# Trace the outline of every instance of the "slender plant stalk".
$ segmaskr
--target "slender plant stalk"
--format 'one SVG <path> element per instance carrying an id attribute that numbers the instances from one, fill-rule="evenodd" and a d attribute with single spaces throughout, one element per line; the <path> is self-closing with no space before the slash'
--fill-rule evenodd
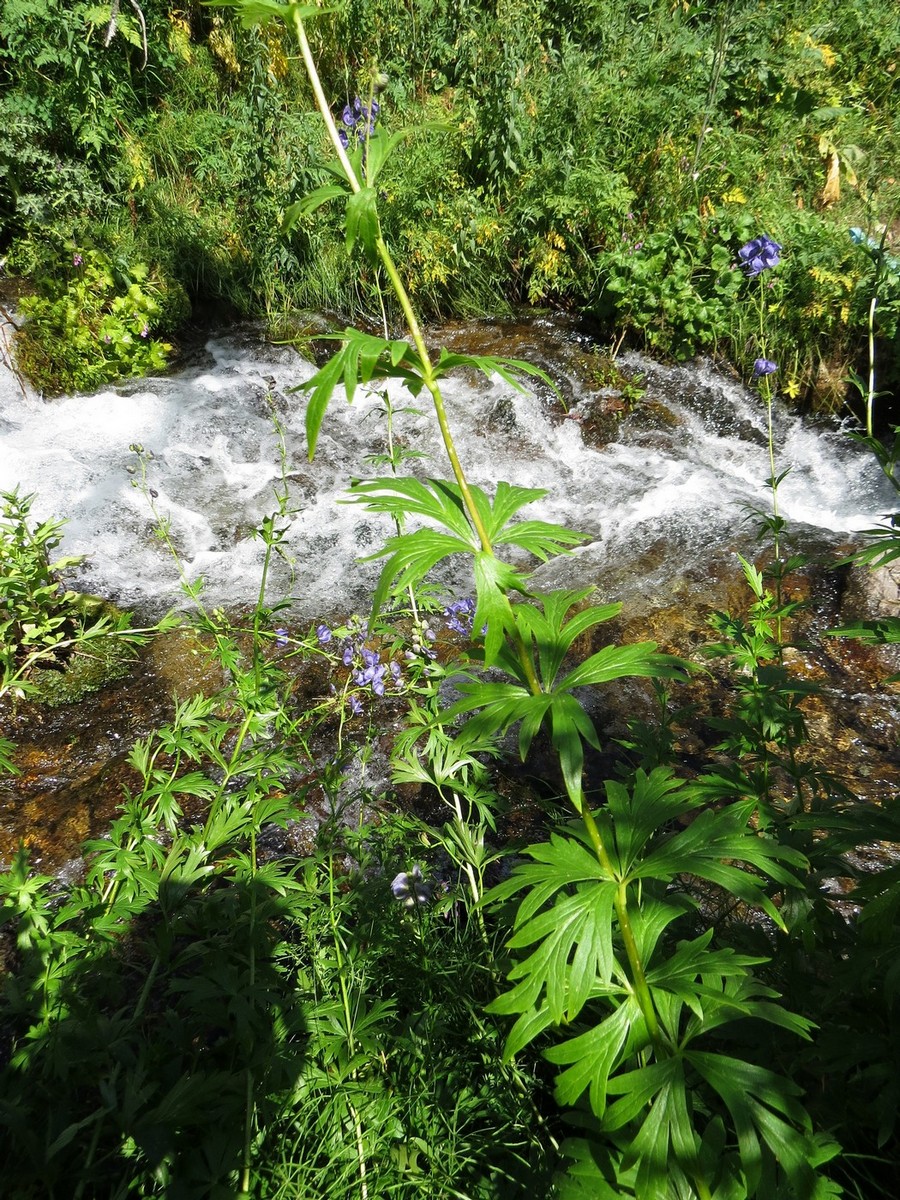
<path id="1" fill-rule="evenodd" d="M 651 994 L 631 923 L 628 908 L 627 883 L 621 880 L 618 885 L 614 905 L 628 960 L 634 992 L 647 1026 L 648 1033 L 656 1048 L 662 1048 L 664 1044 Z M 615 878 L 613 867 L 598 827 L 583 792 L 581 796 L 581 816 L 599 862 L 610 878 Z"/>
<path id="2" fill-rule="evenodd" d="M 343 952 L 341 935 L 337 924 L 334 888 L 334 857 L 329 853 L 328 862 L 329 902 L 329 917 L 332 933 L 332 941 L 334 945 L 344 1022 L 347 1035 L 347 1045 L 351 1061 L 355 1057 L 356 1045 L 353 1030 L 353 1018 L 346 976 L 346 965 Z M 360 1181 L 360 1190 L 361 1200 L 368 1200 L 368 1171 L 361 1119 L 353 1102 L 348 1098 L 347 1103 L 353 1124 Z M 359 1075 L 354 1067 L 351 1073 L 351 1078 L 356 1081 Z"/>
<path id="3" fill-rule="evenodd" d="M 472 499 L 471 492 L 456 451 L 440 389 L 434 375 L 434 368 L 415 311 L 388 247 L 380 234 L 375 240 L 376 251 L 402 309 L 409 330 L 423 367 L 423 381 L 432 398 L 446 451 L 456 480 L 462 492 L 467 512 L 484 550 L 490 552 L 492 548 L 490 539 Z M 311 52 L 303 21 L 295 8 L 293 13 L 295 30 L 303 59 L 317 103 L 332 143 L 352 191 L 356 194 L 363 189 L 342 144 Z"/>
<path id="4" fill-rule="evenodd" d="M 252 1068 L 248 1066 L 246 1070 L 246 1079 L 243 1166 L 241 1180 L 241 1194 L 249 1196 L 250 1191 L 250 1179 L 252 1138 L 255 1109 L 254 1098 L 254 1077 Z M 257 867 L 257 839 L 255 826 L 252 826 L 250 837 L 250 860 L 251 866 L 249 972 L 248 989 L 251 996 L 255 994 L 256 976 L 256 951 L 255 940 L 257 900 L 255 882 Z"/>
<path id="5" fill-rule="evenodd" d="M 867 435 L 870 439 L 874 436 L 873 431 L 874 421 L 875 381 L 875 347 L 874 324 L 875 312 L 877 304 L 878 295 L 873 295 L 870 301 L 868 316 L 868 353 L 869 359 L 868 382 L 866 400 L 866 421 Z"/>
<path id="6" fill-rule="evenodd" d="M 415 310 L 389 249 L 379 231 L 373 244 L 399 303 L 422 366 L 422 380 L 432 399 L 444 447 L 463 500 L 468 517 L 475 531 L 483 552 L 493 554 L 492 542 L 472 496 L 470 488 L 458 456 L 443 398 Z M 362 186 L 344 149 L 312 55 L 303 20 L 295 8 L 293 12 L 295 32 L 317 105 L 351 190 L 356 194 L 362 190 Z M 531 691 L 537 695 L 543 691 L 527 647 L 512 621 L 516 650 Z"/>

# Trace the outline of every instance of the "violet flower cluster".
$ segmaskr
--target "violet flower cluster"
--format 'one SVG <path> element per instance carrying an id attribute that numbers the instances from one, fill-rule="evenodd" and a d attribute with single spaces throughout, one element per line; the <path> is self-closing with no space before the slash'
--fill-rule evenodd
<path id="1" fill-rule="evenodd" d="M 475 600 L 470 597 L 453 600 L 444 610 L 445 615 L 448 619 L 448 627 L 456 632 L 465 636 L 471 635 L 476 604 Z"/>
<path id="2" fill-rule="evenodd" d="M 779 265 L 781 246 L 767 235 L 760 235 L 740 248 L 738 255 L 749 279 L 755 277 L 765 270 Z"/>
<path id="3" fill-rule="evenodd" d="M 448 627 L 456 632 L 466 636 L 471 636 L 473 632 L 473 625 L 474 617 L 477 606 L 475 599 L 470 597 L 466 597 L 451 602 L 444 610 L 445 615 L 448 619 Z M 480 630 L 482 638 L 487 634 L 487 623 Z"/>
<path id="4" fill-rule="evenodd" d="M 360 98 L 356 96 L 351 104 L 345 105 L 342 114 L 341 119 L 345 128 L 338 130 L 338 135 L 344 149 L 348 149 L 351 139 L 350 130 L 355 130 L 356 139 L 361 143 L 365 142 L 367 137 L 375 133 L 375 120 L 380 108 L 378 103 L 374 98 L 369 106 L 363 104 Z"/>
<path id="5" fill-rule="evenodd" d="M 380 652 L 367 646 L 368 627 L 357 618 L 352 618 L 347 627 L 347 633 L 336 651 L 343 666 L 349 669 L 352 682 L 357 688 L 370 690 L 375 697 L 383 698 L 387 684 L 399 690 L 403 684 L 402 666 L 396 661 L 382 662 Z M 330 646 L 335 640 L 335 634 L 329 626 L 323 623 L 316 627 L 316 639 L 321 647 Z M 359 696 L 353 692 L 346 698 L 351 715 L 360 715 L 364 709 Z"/>

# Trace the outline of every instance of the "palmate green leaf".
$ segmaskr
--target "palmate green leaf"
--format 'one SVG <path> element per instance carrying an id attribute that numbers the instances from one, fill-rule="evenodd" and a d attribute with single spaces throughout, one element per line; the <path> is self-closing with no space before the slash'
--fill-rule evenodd
<path id="1" fill-rule="evenodd" d="M 559 1200 L 626 1200 L 634 1195 L 633 1190 L 636 1172 L 634 1166 L 624 1167 L 617 1149 L 607 1140 L 602 1143 L 584 1138 L 567 1138 L 560 1147 L 560 1153 L 570 1164 L 565 1174 L 554 1178 L 554 1196 Z M 745 1200 L 731 1197 L 726 1200 Z M 717 1193 L 716 1200 L 724 1200 Z"/>
<path id="2" fill-rule="evenodd" d="M 875 527 L 861 532 L 861 536 L 871 539 L 871 544 L 854 552 L 851 557 L 843 561 L 859 565 L 867 565 L 874 568 L 895 561 L 900 555 L 900 514 L 893 514 L 891 526 Z"/>
<path id="3" fill-rule="evenodd" d="M 615 884 L 616 880 L 603 867 L 591 849 L 571 837 L 553 833 L 548 841 L 529 846 L 521 852 L 535 861 L 516 865 L 508 879 L 492 888 L 485 896 L 485 904 L 494 906 L 521 892 L 528 893 L 521 898 L 515 920 L 516 929 L 552 900 L 558 892 L 588 882 L 607 882 Z"/>
<path id="4" fill-rule="evenodd" d="M 516 614 L 518 627 L 522 633 L 530 637 L 536 648 L 541 681 L 545 687 L 552 688 L 563 662 L 575 639 L 596 625 L 614 617 L 621 611 L 621 602 L 580 609 L 576 608 L 591 594 L 593 589 L 558 590 L 539 596 L 535 604 L 520 607 Z M 569 617 L 574 607 L 577 611 Z"/>
<path id="5" fill-rule="evenodd" d="M 647 980 L 651 987 L 659 987 L 681 996 L 687 1001 L 689 996 L 694 994 L 693 986 L 700 975 L 714 975 L 720 979 L 735 977 L 745 978 L 748 968 L 768 962 L 766 957 L 741 955 L 729 947 L 709 949 L 715 931 L 711 927 L 705 933 L 690 941 L 680 942 L 674 951 L 662 962 L 646 971 Z"/>
<path id="6" fill-rule="evenodd" d="M 443 375 L 451 370 L 459 368 L 474 368 L 489 377 L 495 373 L 519 392 L 527 391 L 525 385 L 517 376 L 522 374 L 541 379 L 545 383 L 559 396 L 559 392 L 552 380 L 545 371 L 523 360 L 501 356 L 471 355 L 459 353 L 450 353 L 442 349 L 436 368 L 436 375 Z"/>
<path id="7" fill-rule="evenodd" d="M 851 637 L 867 645 L 886 644 L 892 644 L 900 642 L 900 618 L 887 616 L 879 619 L 869 620 L 860 620 L 850 625 L 835 629 L 830 629 L 825 631 L 828 636 Z"/>
<path id="8" fill-rule="evenodd" d="M 623 1128 L 641 1116 L 649 1103 L 672 1081 L 683 1077 L 683 1066 L 678 1057 L 674 1055 L 615 1076 L 607 1082 L 608 1095 L 623 1097 L 608 1106 L 602 1121 L 602 1130 L 612 1132 Z"/>
<path id="9" fill-rule="evenodd" d="M 306 426 L 309 460 L 314 457 L 317 441 L 326 410 L 336 387 L 343 379 L 347 400 L 351 402 L 357 386 L 369 384 L 373 379 L 393 378 L 403 383 L 413 396 L 417 396 L 424 385 L 421 360 L 412 347 L 404 341 L 386 340 L 347 327 L 341 334 L 326 335 L 326 340 L 341 340 L 343 346 L 310 379 L 289 390 L 311 392 L 306 414 Z"/>
<path id="10" fill-rule="evenodd" d="M 474 551 L 481 547 L 472 530 L 459 484 L 447 480 L 429 479 L 423 482 L 409 476 L 355 483 L 353 502 L 358 495 L 371 511 L 386 512 L 393 516 L 417 515 L 434 520 L 469 540 Z M 547 494 L 543 489 L 522 488 L 500 480 L 496 487 L 493 501 L 480 487 L 469 485 L 470 496 L 491 542 L 519 545 L 543 560 L 551 555 L 565 552 L 567 547 L 583 540 L 583 535 L 551 523 L 528 521 L 510 525 L 510 520 L 521 508 Z M 404 348 L 403 363 L 419 366 L 419 358 L 403 343 L 391 343 Z M 369 342 L 387 347 L 380 339 L 370 338 Z"/>
<path id="11" fill-rule="evenodd" d="M 525 594 L 527 585 L 523 576 L 491 553 L 480 550 L 473 555 L 476 596 L 476 608 L 473 618 L 473 629 L 478 630 L 484 629 L 484 664 L 489 667 L 496 662 L 503 646 L 504 634 L 515 626 L 515 618 L 509 599 L 509 592 L 516 590 Z"/>
<path id="12" fill-rule="evenodd" d="M 692 1039 L 741 1018 L 747 1017 L 777 1026 L 807 1041 L 811 1040 L 814 1023 L 806 1018 L 783 1007 L 779 1002 L 779 994 L 758 981 L 752 973 L 746 970 L 742 976 L 733 973 L 728 977 L 719 975 L 713 970 L 701 972 L 700 982 L 694 984 L 694 994 L 703 1013 L 689 1021 L 684 1033 L 685 1044 Z"/>
<path id="13" fill-rule="evenodd" d="M 598 981 L 609 982 L 616 966 L 612 945 L 612 917 L 615 888 L 613 884 L 598 883 L 583 886 L 574 893 L 563 896 L 552 906 L 518 927 L 507 943 L 511 950 L 538 943 L 536 949 L 524 959 L 516 963 L 508 974 L 509 981 L 524 980 L 489 1005 L 489 1011 L 502 1014 L 524 1012 L 539 1006 L 542 997 L 554 1024 L 573 1020 L 581 1010 Z"/>
<path id="14" fill-rule="evenodd" d="M 539 1009 L 531 1009 L 521 1013 L 513 1025 L 505 1041 L 502 1056 L 504 1062 L 510 1062 L 526 1047 L 550 1027 L 553 1023 L 552 1016 L 548 1008 L 545 1006 Z"/>
<path id="15" fill-rule="evenodd" d="M 538 730 L 549 714 L 551 721 L 551 738 L 560 758 L 567 790 L 578 808 L 580 801 L 584 741 L 599 749 L 598 735 L 581 702 L 570 693 L 575 686 L 600 683 L 627 675 L 668 675 L 681 673 L 680 663 L 655 653 L 655 642 L 626 647 L 611 646 L 599 651 L 557 683 L 557 675 L 576 637 L 620 611 L 617 605 L 593 606 L 566 620 L 571 609 L 589 595 L 589 591 L 558 591 L 536 598 L 535 604 L 510 606 L 504 593 L 513 588 L 525 591 L 522 577 L 501 574 L 504 568 L 492 556 L 476 557 L 476 578 L 479 582 L 475 629 L 487 624 L 485 659 L 489 664 L 498 663 L 520 683 L 515 692 L 499 692 L 475 679 L 460 686 L 465 696 L 446 713 L 449 718 L 478 709 L 482 710 L 469 721 L 472 733 L 481 734 L 491 729 L 505 732 L 517 719 L 521 721 L 519 748 L 523 761 Z M 524 667 L 508 646 L 502 644 L 502 634 L 514 626 L 526 643 L 530 643 L 543 691 L 533 695 Z M 481 563 L 497 572 L 495 578 L 478 578 Z"/>
<path id="16" fill-rule="evenodd" d="M 346 502 L 364 504 L 368 511 L 387 514 L 394 518 L 417 516 L 433 521 L 464 542 L 466 551 L 474 553 L 480 546 L 467 517 L 458 487 L 442 480 L 429 479 L 424 481 L 411 477 L 397 477 L 353 482 L 353 494 Z"/>
<path id="17" fill-rule="evenodd" d="M 550 842 L 530 847 L 525 852 L 537 861 L 516 867 L 511 877 L 489 892 L 484 902 L 494 906 L 523 891 L 515 917 L 513 935 L 507 944 L 511 951 L 539 943 L 534 951 L 515 965 L 509 973 L 509 981 L 522 980 L 490 1006 L 492 1012 L 524 1015 L 511 1032 L 513 1054 L 551 1023 L 573 1020 L 596 989 L 609 986 L 614 974 L 622 975 L 613 953 L 612 931 L 617 883 L 607 878 L 595 855 L 577 840 L 553 835 Z M 546 1009 L 547 1020 L 538 1014 Z"/>
<path id="18" fill-rule="evenodd" d="M 657 831 L 703 803 L 703 798 L 693 789 L 677 778 L 668 767 L 658 767 L 648 774 L 641 769 L 636 772 L 632 788 L 628 789 L 623 783 L 611 780 L 605 783 L 608 820 L 603 820 L 608 848 L 623 878 L 627 877 L 642 856 L 648 843 Z"/>
<path id="19" fill-rule="evenodd" d="M 489 734 L 502 735 L 517 721 L 522 721 L 525 728 L 520 737 L 520 751 L 526 755 L 530 739 L 541 723 L 554 698 L 545 692 L 534 696 L 524 684 L 483 682 L 479 680 L 471 684 L 461 682 L 460 689 L 471 693 L 442 713 L 442 720 L 451 721 L 457 716 L 475 709 L 480 710 L 464 726 L 459 736 L 461 743 L 467 746 L 479 741 Z"/>
<path id="20" fill-rule="evenodd" d="M 634 865 L 630 873 L 633 879 L 650 878 L 668 881 L 679 875 L 695 875 L 717 884 L 752 906 L 761 908 L 783 929 L 784 923 L 777 909 L 765 893 L 766 876 L 781 883 L 799 887 L 801 882 L 783 863 L 803 870 L 807 862 L 801 853 L 768 839 L 748 827 L 742 805 L 740 812 L 703 810 L 686 828 L 663 840 Z M 739 863 L 754 867 L 761 875 L 746 871 Z"/>
<path id="21" fill-rule="evenodd" d="M 485 628 L 484 660 L 489 666 L 499 660 L 504 651 L 504 634 L 513 628 L 515 618 L 507 597 L 512 590 L 527 594 L 526 576 L 482 547 L 468 516 L 460 487 L 454 482 L 432 479 L 426 481 L 405 477 L 356 482 L 350 502 L 364 503 L 370 511 L 389 514 L 397 520 L 415 516 L 433 521 L 449 530 L 451 537 L 422 530 L 393 537 L 373 558 L 389 555 L 376 591 L 376 612 L 392 587 L 398 589 L 419 581 L 443 557 L 454 552 L 472 555 L 476 593 L 475 629 Z M 520 545 L 541 559 L 563 550 L 581 537 L 559 526 L 541 522 L 526 522 L 511 526 L 507 523 L 524 505 L 544 495 L 542 490 L 521 488 L 502 481 L 497 485 L 493 501 L 478 486 L 470 486 L 471 499 L 491 540 Z"/>
<path id="22" fill-rule="evenodd" d="M 337 5 L 319 7 L 311 4 L 286 4 L 278 3 L 274 0 L 202 0 L 204 7 L 229 8 L 239 12 L 242 26 L 248 28 L 267 23 L 274 19 L 291 26 L 295 18 L 305 21 L 324 15 L 341 11 Z"/>
<path id="23" fill-rule="evenodd" d="M 465 553 L 470 549 L 460 538 L 428 528 L 391 537 L 374 557 L 389 556 L 382 570 L 372 601 L 373 618 L 378 615 L 390 592 L 419 584 L 438 562 L 453 554 Z"/>
<path id="24" fill-rule="evenodd" d="M 690 897 L 676 890 L 662 892 L 658 889 L 644 888 L 639 891 L 639 903 L 630 904 L 629 911 L 632 930 L 641 961 L 648 966 L 652 964 L 658 942 L 668 926 L 697 907 Z"/>
<path id="25" fill-rule="evenodd" d="M 20 774 L 20 769 L 13 763 L 12 756 L 16 748 L 15 743 L 5 738 L 0 737 L 0 774 L 4 773 L 14 775 Z"/>
<path id="26" fill-rule="evenodd" d="M 605 1114 L 607 1102 L 607 1085 L 610 1074 L 618 1064 L 620 1053 L 628 1040 L 633 1028 L 643 1028 L 644 1021 L 640 1008 L 633 994 L 625 993 L 611 1015 L 590 1029 L 578 1036 L 552 1046 L 543 1054 L 553 1064 L 569 1067 L 556 1077 L 555 1096 L 560 1105 L 574 1106 L 587 1089 L 592 1110 L 599 1118 Z"/>
<path id="27" fill-rule="evenodd" d="M 797 1099 L 802 1090 L 787 1079 L 754 1064 L 720 1054 L 688 1050 L 684 1057 L 722 1099 L 729 1111 L 737 1135 L 741 1164 L 747 1179 L 749 1195 L 754 1195 L 762 1177 L 764 1153 L 760 1138 L 772 1158 L 782 1167 L 798 1197 L 813 1196 L 815 1189 L 815 1174 L 809 1164 L 815 1160 L 815 1149 L 809 1131 L 809 1117 Z"/>
<path id="28" fill-rule="evenodd" d="M 557 690 L 552 694 L 551 717 L 551 739 L 559 757 L 567 792 L 577 810 L 581 811 L 583 781 L 582 777 L 584 757 L 583 740 L 599 751 L 600 742 L 592 721 L 579 701 L 574 696 L 563 690 Z"/>
<path id="29" fill-rule="evenodd" d="M 387 135 L 383 131 L 378 131 L 369 137 L 360 149 L 360 168 L 357 173 L 359 178 L 364 177 L 370 185 L 374 185 L 381 171 L 397 148 L 406 138 L 423 129 L 446 130 L 452 128 L 445 123 L 433 122 L 425 122 L 421 125 L 402 129 Z M 365 152 L 365 166 L 363 170 L 363 148 Z"/>
<path id="30" fill-rule="evenodd" d="M 637 1161 L 636 1195 L 645 1198 L 656 1196 L 666 1197 L 670 1194 L 668 1185 L 673 1163 L 678 1163 L 689 1172 L 694 1168 L 698 1156 L 699 1140 L 694 1130 L 689 1107 L 686 1082 L 682 1062 L 675 1058 L 670 1060 L 669 1077 L 654 1099 L 638 1133 L 626 1151 L 624 1162 Z"/>
<path id="31" fill-rule="evenodd" d="M 628 676 L 683 679 L 685 672 L 684 664 L 678 659 L 656 653 L 657 645 L 653 641 L 622 646 L 608 646 L 599 651 L 580 664 L 559 683 L 558 688 L 568 690 L 578 687 L 606 682 Z"/>

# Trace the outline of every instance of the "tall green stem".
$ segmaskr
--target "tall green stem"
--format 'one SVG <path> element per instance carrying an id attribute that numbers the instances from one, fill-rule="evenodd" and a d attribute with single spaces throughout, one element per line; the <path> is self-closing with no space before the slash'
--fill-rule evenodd
<path id="1" fill-rule="evenodd" d="M 422 365 L 423 382 L 431 395 L 438 421 L 444 446 L 469 517 L 484 551 L 491 552 L 492 543 L 472 498 L 470 489 L 457 454 L 444 403 L 434 372 L 434 368 L 411 300 L 387 246 L 380 234 L 375 240 L 376 251 L 402 309 L 406 323 Z M 317 71 L 302 19 L 295 10 L 293 15 L 296 34 L 303 59 L 317 103 L 351 190 L 355 193 L 362 191 L 362 186 L 343 146 Z"/>
<path id="2" fill-rule="evenodd" d="M 868 381 L 866 401 L 866 420 L 867 436 L 871 439 L 873 435 L 873 420 L 875 393 L 875 347 L 874 320 L 877 303 L 877 295 L 873 295 L 870 301 L 868 319 L 868 348 L 869 362 Z"/>
<path id="3" fill-rule="evenodd" d="M 377 254 L 399 303 L 421 364 L 423 382 L 432 399 L 444 447 L 468 516 L 483 552 L 493 554 L 492 541 L 476 505 L 457 453 L 442 394 L 434 371 L 434 367 L 412 302 L 388 247 L 379 232 L 374 243 Z M 293 13 L 294 27 L 303 60 L 317 104 L 351 190 L 356 194 L 362 190 L 362 185 L 343 146 L 312 55 L 303 20 L 295 9 Z M 517 655 L 531 691 L 538 695 L 543 690 L 526 644 L 512 620 L 511 625 Z"/>
<path id="4" fill-rule="evenodd" d="M 629 965 L 634 993 L 646 1023 L 649 1036 L 658 1049 L 663 1043 L 657 1016 L 637 945 L 628 909 L 627 882 L 621 879 L 618 883 L 614 905 Z M 583 791 L 581 797 L 581 813 L 584 825 L 601 866 L 610 878 L 615 878 L 615 871 Z"/>

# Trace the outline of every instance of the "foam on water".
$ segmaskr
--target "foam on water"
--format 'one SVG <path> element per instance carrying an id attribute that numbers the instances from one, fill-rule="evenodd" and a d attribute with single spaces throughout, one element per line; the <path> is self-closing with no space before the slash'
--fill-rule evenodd
<path id="1" fill-rule="evenodd" d="M 166 377 L 132 383 L 92 395 L 49 401 L 23 394 L 9 374 L 0 383 L 0 489 L 36 493 L 36 516 L 68 519 L 62 553 L 88 555 L 75 586 L 154 612 L 178 601 L 178 569 L 155 535 L 147 500 L 134 486 L 132 442 L 153 453 L 148 478 L 190 578 L 205 577 L 207 601 L 227 605 L 248 603 L 257 595 L 263 544 L 249 535 L 272 506 L 280 469 L 272 407 L 284 429 L 293 519 L 284 543 L 295 559 L 295 576 L 277 562 L 270 598 L 290 590 L 303 617 L 363 606 L 379 565 L 358 563 L 393 531 L 389 521 L 340 502 L 351 478 L 385 471 L 368 464 L 366 456 L 385 452 L 380 399 L 362 393 L 348 406 L 337 394 L 325 419 L 314 464 L 305 461 L 304 396 L 288 390 L 312 375 L 314 367 L 289 348 L 266 346 L 244 333 L 211 339 L 200 361 Z M 758 396 L 706 365 L 664 369 L 632 355 L 628 365 L 647 374 L 648 397 L 659 397 L 670 417 L 656 427 L 639 412 L 623 422 L 620 440 L 598 450 L 586 444 L 581 426 L 535 394 L 518 394 L 506 385 L 453 378 L 446 386 L 447 404 L 467 471 L 473 481 L 489 489 L 500 479 L 549 492 L 529 514 L 584 530 L 591 540 L 579 555 L 595 569 L 662 539 L 669 539 L 679 563 L 734 533 L 749 505 L 766 509 L 769 468 L 764 407 Z M 788 521 L 842 534 L 872 526 L 891 503 L 874 461 L 843 434 L 777 414 L 778 470 L 792 467 L 780 490 L 781 513 Z M 403 444 L 432 456 L 405 466 L 404 471 L 448 476 L 431 413 L 401 389 L 393 393 L 396 405 L 423 409 L 397 416 L 396 433 Z"/>

